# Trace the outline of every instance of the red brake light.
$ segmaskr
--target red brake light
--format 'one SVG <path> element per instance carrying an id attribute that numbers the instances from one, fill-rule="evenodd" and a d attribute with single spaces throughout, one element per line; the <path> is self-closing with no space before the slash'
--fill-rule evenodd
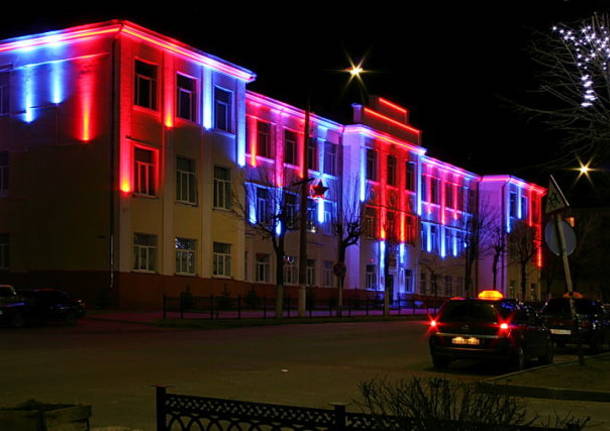
<path id="1" fill-rule="evenodd" d="M 507 331 L 509 329 L 509 325 L 506 323 L 501 323 L 500 325 L 500 329 L 504 331 Z"/>
<path id="2" fill-rule="evenodd" d="M 435 320 L 431 320 L 430 323 L 430 327 L 432 328 L 436 328 L 437 326 L 437 321 Z"/>

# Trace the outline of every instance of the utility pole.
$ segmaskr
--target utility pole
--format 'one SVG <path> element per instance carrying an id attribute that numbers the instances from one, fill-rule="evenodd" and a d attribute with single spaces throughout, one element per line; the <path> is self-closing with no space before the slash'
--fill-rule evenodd
<path id="1" fill-rule="evenodd" d="M 302 174 L 300 204 L 300 221 L 299 244 L 299 280 L 298 303 L 298 317 L 305 317 L 306 311 L 306 289 L 307 279 L 306 275 L 307 267 L 307 202 L 309 187 L 309 173 L 308 152 L 310 121 L 310 96 L 308 96 L 305 113 L 302 154 L 303 172 Z"/>

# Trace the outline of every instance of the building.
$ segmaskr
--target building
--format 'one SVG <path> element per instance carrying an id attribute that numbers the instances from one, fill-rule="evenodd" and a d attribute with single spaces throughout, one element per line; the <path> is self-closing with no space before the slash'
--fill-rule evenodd
<path id="1" fill-rule="evenodd" d="M 93 302 L 111 302 L 122 307 L 158 307 L 163 294 L 174 295 L 188 288 L 195 294 L 242 293 L 254 288 L 271 293 L 276 279 L 272 245 L 251 232 L 255 222 L 277 210 L 277 195 L 292 214 L 298 213 L 298 197 L 293 184 L 306 179 L 329 188 L 323 196 L 310 196 L 307 201 L 308 229 L 307 284 L 328 293 L 335 284 L 332 268 L 338 254 L 332 222 L 349 210 L 361 214 L 368 230 L 358 245 L 348 248 L 346 289 L 380 291 L 387 285 L 393 297 L 407 293 L 441 296 L 463 293 L 464 256 L 470 234 L 469 224 L 479 211 L 485 195 L 497 213 L 494 220 L 509 232 L 512 220 L 526 220 L 539 228 L 542 188 L 511 177 L 482 177 L 429 156 L 421 144 L 421 132 L 409 124 L 409 111 L 383 98 L 372 98 L 369 106 L 354 105 L 354 124 L 346 125 L 313 115 L 308 139 L 304 138 L 305 111 L 245 89 L 256 78 L 253 72 L 127 21 L 115 20 L 0 41 L 0 277 L 19 286 L 62 287 Z M 298 240 L 292 225 L 287 227 L 283 277 L 288 286 L 297 284 Z M 496 286 L 507 292 L 512 280 L 510 252 L 506 249 L 498 266 L 506 269 Z M 490 285 L 480 255 L 472 278 L 477 286 Z M 539 284 L 539 259 L 527 280 Z M 511 189 L 517 190 L 516 207 Z M 539 250 L 540 236 L 533 242 Z"/>

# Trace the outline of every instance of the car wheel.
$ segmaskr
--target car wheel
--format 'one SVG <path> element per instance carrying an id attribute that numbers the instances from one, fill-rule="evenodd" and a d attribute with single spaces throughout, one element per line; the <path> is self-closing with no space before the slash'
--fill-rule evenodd
<path id="1" fill-rule="evenodd" d="M 26 322 L 25 321 L 23 314 L 19 312 L 17 312 L 12 315 L 10 320 L 9 325 L 12 328 L 22 328 L 24 327 Z"/>
<path id="2" fill-rule="evenodd" d="M 552 364 L 554 360 L 554 352 L 553 343 L 551 340 L 547 345 L 547 349 L 544 355 L 540 356 L 538 361 L 542 364 L 546 365 L 548 364 Z"/>
<path id="3" fill-rule="evenodd" d="M 509 362 L 509 367 L 510 371 L 520 371 L 524 369 L 526 364 L 526 360 L 525 353 L 522 347 L 519 346 L 512 356 Z"/>
<path id="4" fill-rule="evenodd" d="M 448 357 L 434 355 L 432 358 L 433 365 L 435 369 L 447 369 L 451 361 Z"/>

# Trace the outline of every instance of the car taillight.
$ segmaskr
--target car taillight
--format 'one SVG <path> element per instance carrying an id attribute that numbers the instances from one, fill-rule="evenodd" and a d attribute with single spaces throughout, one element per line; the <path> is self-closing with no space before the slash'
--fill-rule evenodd
<path id="1" fill-rule="evenodd" d="M 429 324 L 430 324 L 430 327 L 435 328 L 437 327 L 437 321 L 435 320 L 431 320 Z"/>
<path id="2" fill-rule="evenodd" d="M 503 336 L 508 336 L 510 333 L 511 329 L 511 325 L 505 322 L 498 324 L 498 335 Z"/>

